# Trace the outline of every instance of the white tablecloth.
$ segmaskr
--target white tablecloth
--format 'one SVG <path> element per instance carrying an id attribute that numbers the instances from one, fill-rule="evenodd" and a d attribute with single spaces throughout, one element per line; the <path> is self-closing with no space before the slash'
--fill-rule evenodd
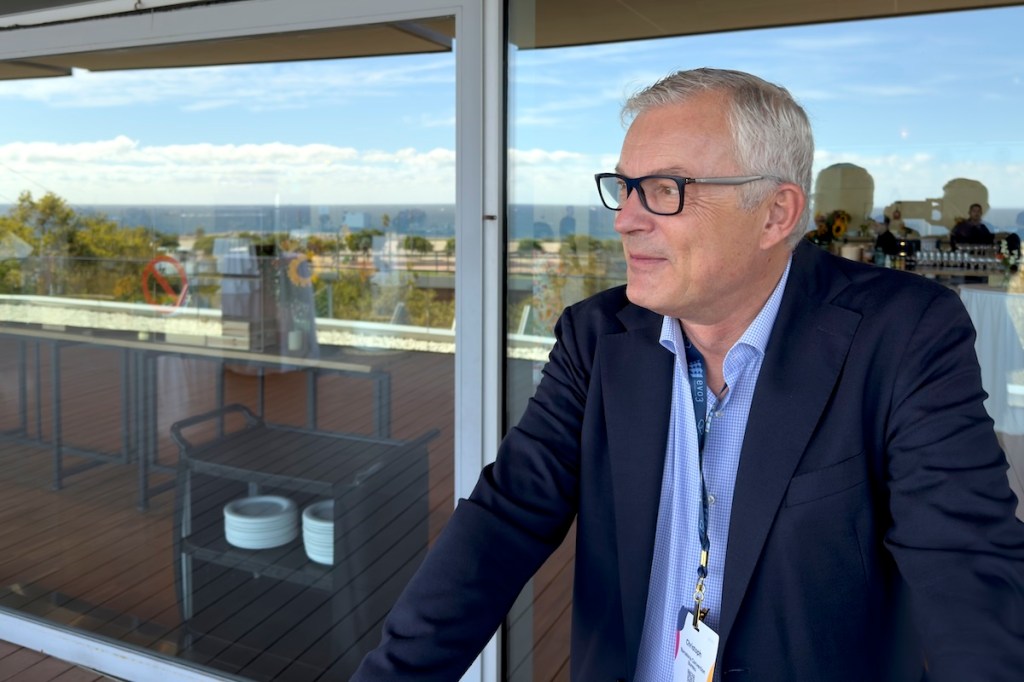
<path id="1" fill-rule="evenodd" d="M 1009 479 L 1019 499 L 1018 517 L 1024 520 L 1024 405 L 1024 395 L 1018 395 L 1011 405 L 1010 391 L 1024 389 L 1024 381 L 1016 381 L 1010 376 L 1017 371 L 1024 370 L 1024 346 L 1011 317 L 1011 311 L 1017 310 L 1018 319 L 1024 320 L 1024 295 L 978 285 L 962 285 L 960 295 L 977 331 L 976 349 L 981 369 L 983 386 L 990 395 L 984 404 L 994 422 L 1010 464 Z"/>
<path id="2" fill-rule="evenodd" d="M 977 331 L 976 349 L 981 367 L 983 386 L 990 396 L 985 403 L 986 408 L 995 422 L 997 431 L 1011 435 L 1024 435 L 1024 407 L 1010 406 L 1008 399 L 1008 386 L 1011 382 L 1010 373 L 1024 369 L 1024 347 L 1011 319 L 1010 308 L 1019 305 L 1024 319 L 1024 294 L 1010 294 L 1004 290 L 978 285 L 962 285 L 960 289 L 960 295 Z"/>

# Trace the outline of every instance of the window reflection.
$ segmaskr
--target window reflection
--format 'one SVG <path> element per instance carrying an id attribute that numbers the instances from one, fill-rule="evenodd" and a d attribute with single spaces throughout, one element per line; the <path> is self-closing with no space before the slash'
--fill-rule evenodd
<path id="1" fill-rule="evenodd" d="M 623 133 L 618 108 L 630 93 L 674 69 L 708 66 L 746 70 L 787 86 L 810 113 L 816 136 L 815 189 L 806 233 L 823 247 L 850 257 L 902 268 L 920 256 L 919 275 L 933 277 L 960 291 L 979 331 L 978 348 L 990 410 L 1011 463 L 1010 480 L 1019 497 L 1024 489 L 1024 450 L 1020 443 L 1020 342 L 1010 323 L 1018 307 L 1013 283 L 1007 285 L 996 252 L 952 251 L 949 233 L 976 202 L 997 242 L 1024 234 L 1024 200 L 1020 192 L 1024 145 L 1015 113 L 1024 108 L 1020 43 L 1008 27 L 1024 20 L 1024 7 L 718 33 L 669 38 L 538 49 L 533 45 L 572 45 L 571 27 L 560 36 L 548 3 L 510 2 L 510 102 L 508 296 L 507 421 L 514 425 L 533 392 L 551 344 L 553 323 L 562 309 L 600 289 L 625 282 L 613 225 L 614 214 L 602 208 L 591 177 L 614 170 Z M 550 577 L 564 570 L 572 539 L 521 596 L 508 627 L 509 677 L 516 680 L 567 679 L 568 623 L 551 628 L 551 613 L 569 613 L 571 586 Z M 895 250 L 876 261 L 876 240 L 888 225 L 894 230 Z"/>
<path id="2" fill-rule="evenodd" d="M 8 105 L 0 146 L 0 479 L 8 530 L 0 540 L 0 606 L 248 679 L 345 679 L 379 636 L 382 619 L 452 510 L 454 421 L 454 126 L 436 123 L 454 108 L 454 57 L 449 53 L 401 57 L 401 69 L 387 58 L 87 74 L 45 82 L 0 83 L 0 96 Z M 36 127 L 58 107 L 71 108 L 81 119 L 75 129 Z M 377 89 L 360 99 L 347 84 L 373 78 Z M 418 115 L 379 100 L 419 101 Z"/>

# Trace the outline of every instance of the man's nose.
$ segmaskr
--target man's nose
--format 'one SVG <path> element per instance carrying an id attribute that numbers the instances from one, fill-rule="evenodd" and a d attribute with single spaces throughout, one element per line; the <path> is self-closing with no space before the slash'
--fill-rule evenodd
<path id="1" fill-rule="evenodd" d="M 622 234 L 639 230 L 648 229 L 652 215 L 642 204 L 638 190 L 633 190 L 620 205 L 621 207 L 615 216 L 614 228 L 618 233 Z"/>

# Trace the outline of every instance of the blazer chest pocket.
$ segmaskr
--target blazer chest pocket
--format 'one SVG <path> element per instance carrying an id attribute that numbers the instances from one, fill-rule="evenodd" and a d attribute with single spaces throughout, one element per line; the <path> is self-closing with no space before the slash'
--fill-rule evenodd
<path id="1" fill-rule="evenodd" d="M 866 464 L 863 451 L 840 462 L 822 469 L 806 472 L 793 477 L 788 488 L 785 500 L 785 506 L 793 506 L 824 498 L 844 491 L 859 485 L 866 480 Z"/>

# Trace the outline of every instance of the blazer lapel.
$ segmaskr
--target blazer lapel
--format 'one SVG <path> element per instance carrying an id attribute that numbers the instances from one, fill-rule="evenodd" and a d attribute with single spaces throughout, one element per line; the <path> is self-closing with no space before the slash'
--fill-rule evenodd
<path id="1" fill-rule="evenodd" d="M 808 247 L 796 251 L 786 289 L 761 368 L 747 425 L 735 487 L 723 587 L 723 601 L 719 632 L 723 645 L 732 627 L 778 508 L 782 501 L 790 481 L 838 378 L 860 319 L 860 315 L 827 302 L 849 281 Z"/>
<path id="2" fill-rule="evenodd" d="M 659 344 L 663 317 L 631 305 L 620 313 L 620 318 L 627 328 L 626 332 L 602 338 L 601 371 L 616 523 L 617 551 L 625 634 L 630 670 L 634 671 L 643 626 L 653 554 L 672 394 L 673 355 Z"/>

